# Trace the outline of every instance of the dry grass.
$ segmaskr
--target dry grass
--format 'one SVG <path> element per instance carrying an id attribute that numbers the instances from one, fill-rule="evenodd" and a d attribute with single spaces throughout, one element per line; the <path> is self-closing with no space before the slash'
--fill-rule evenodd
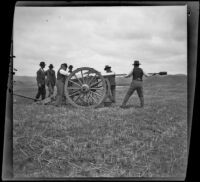
<path id="1" fill-rule="evenodd" d="M 111 107 L 107 107 L 96 109 L 89 109 L 81 110 L 68 106 L 59 108 L 49 105 L 45 106 L 19 102 L 14 105 L 14 129 L 13 133 L 14 157 L 14 171 L 15 177 L 185 177 L 187 161 L 187 100 L 186 83 L 173 86 L 165 82 L 165 86 L 157 85 L 152 86 L 147 84 L 145 87 L 145 106 L 143 109 L 135 107 L 140 104 L 136 95 L 132 96 L 129 102 L 130 106 L 126 109 L 118 108 L 128 87 L 119 87 L 117 90 L 117 103 Z"/>

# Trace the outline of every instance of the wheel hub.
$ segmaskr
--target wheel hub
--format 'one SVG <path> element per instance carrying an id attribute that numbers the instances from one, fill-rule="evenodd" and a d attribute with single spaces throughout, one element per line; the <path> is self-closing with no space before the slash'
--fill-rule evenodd
<path id="1" fill-rule="evenodd" d="M 87 84 L 83 84 L 81 88 L 81 91 L 84 93 L 88 93 L 90 89 L 88 85 Z"/>

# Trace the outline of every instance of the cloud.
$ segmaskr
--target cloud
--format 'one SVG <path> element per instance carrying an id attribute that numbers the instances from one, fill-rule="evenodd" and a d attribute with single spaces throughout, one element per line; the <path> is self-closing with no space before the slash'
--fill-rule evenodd
<path id="1" fill-rule="evenodd" d="M 72 64 L 76 67 L 89 66 L 94 68 L 100 71 L 104 69 L 105 64 L 110 64 L 116 72 L 128 72 L 134 59 L 142 60 L 144 68 L 151 71 L 158 69 L 162 70 L 165 65 L 167 69 L 179 73 L 186 73 L 187 67 L 186 56 L 187 58 L 187 35 L 186 6 L 178 6 L 162 7 L 157 7 L 44 7 L 17 7 L 15 11 L 14 28 L 14 52 L 16 56 L 14 65 L 19 69 L 18 74 L 35 75 L 39 62 L 45 60 L 47 64 L 54 63 L 56 71 L 62 62 L 66 62 Z M 171 70 L 169 62 L 175 62 Z M 151 66 L 157 64 L 156 68 Z"/>

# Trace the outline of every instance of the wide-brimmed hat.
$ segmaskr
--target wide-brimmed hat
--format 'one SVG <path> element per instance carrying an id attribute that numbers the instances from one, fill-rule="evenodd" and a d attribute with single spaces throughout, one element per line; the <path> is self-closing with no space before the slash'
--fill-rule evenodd
<path id="1" fill-rule="evenodd" d="M 49 68 L 53 68 L 53 65 L 51 64 L 50 63 Z"/>
<path id="2" fill-rule="evenodd" d="M 74 67 L 71 65 L 69 65 L 69 68 L 72 69 Z"/>
<path id="3" fill-rule="evenodd" d="M 141 65 L 139 61 L 137 60 L 135 60 L 133 64 L 134 65 Z"/>
<path id="4" fill-rule="evenodd" d="M 105 70 L 110 69 L 112 67 L 108 65 L 106 65 L 104 69 Z"/>
<path id="5" fill-rule="evenodd" d="M 45 62 L 40 62 L 39 66 L 40 65 L 41 66 L 45 66 Z"/>

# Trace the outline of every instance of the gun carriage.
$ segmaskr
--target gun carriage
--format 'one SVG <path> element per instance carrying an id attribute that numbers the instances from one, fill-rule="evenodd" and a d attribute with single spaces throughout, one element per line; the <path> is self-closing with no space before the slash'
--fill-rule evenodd
<path id="1" fill-rule="evenodd" d="M 88 67 L 82 67 L 73 71 L 67 78 L 65 82 L 65 86 L 64 90 L 65 96 L 68 102 L 74 106 L 78 108 L 95 108 L 101 105 L 109 95 L 111 95 L 110 83 L 108 79 L 109 76 L 114 76 L 112 75 L 103 75 L 98 71 L 92 68 Z M 49 97 L 39 102 L 45 104 L 47 104 L 52 101 Z M 29 99 L 35 100 L 35 99 L 25 96 L 13 93 L 13 95 L 19 96 L 22 97 Z M 161 75 L 165 75 L 168 73 L 164 72 L 159 72 L 161 73 L 153 73 L 152 76 L 156 74 Z M 115 76 L 123 76 L 127 74 L 125 74 L 115 74 Z"/>

